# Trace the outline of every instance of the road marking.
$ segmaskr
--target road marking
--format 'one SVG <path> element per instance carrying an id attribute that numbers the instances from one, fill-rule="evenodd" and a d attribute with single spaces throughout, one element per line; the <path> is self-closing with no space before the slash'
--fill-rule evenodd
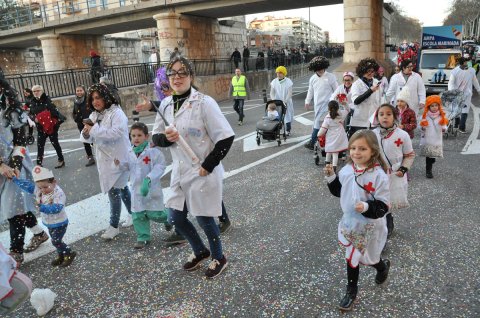
<path id="1" fill-rule="evenodd" d="M 243 151 L 246 152 L 256 150 L 264 149 L 274 147 L 278 147 L 278 145 L 277 140 L 269 141 L 263 140 L 262 136 L 261 138 L 261 144 L 257 145 L 256 139 L 256 135 L 252 135 L 247 138 L 244 139 L 243 147 Z M 285 142 L 281 136 L 281 145 L 289 144 L 294 143 L 308 139 L 307 137 L 310 137 L 310 134 L 305 136 L 296 137 L 292 138 L 288 138 Z"/>
<path id="2" fill-rule="evenodd" d="M 480 108 L 479 108 L 472 104 L 471 107 L 472 110 L 474 115 L 474 126 L 472 132 L 467 141 L 461 153 L 462 154 L 466 155 L 471 154 L 479 154 L 480 152 L 480 140 L 478 139 L 480 128 Z"/>
<path id="3" fill-rule="evenodd" d="M 298 122 L 308 126 L 312 126 L 313 125 L 313 121 L 301 116 L 296 117 L 294 119 Z"/>

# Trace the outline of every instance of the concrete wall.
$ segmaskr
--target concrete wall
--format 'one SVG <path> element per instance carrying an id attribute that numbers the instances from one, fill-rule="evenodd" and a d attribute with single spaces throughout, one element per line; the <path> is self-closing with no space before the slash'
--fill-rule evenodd
<path id="1" fill-rule="evenodd" d="M 228 93 L 231 80 L 233 75 L 202 76 L 195 78 L 194 83 L 200 91 L 212 97 L 218 102 L 230 99 Z M 129 118 L 131 118 L 134 107 L 140 101 L 139 95 L 144 94 L 150 98 L 156 100 L 153 85 L 141 85 L 136 87 L 122 88 L 119 90 L 122 101 L 122 107 Z M 265 70 L 263 71 L 247 73 L 246 75 L 254 98 L 261 98 L 261 90 L 266 89 L 268 95 L 270 89 L 269 84 L 276 76 L 273 69 L 269 71 Z M 52 99 L 62 113 L 67 117 L 67 121 L 62 125 L 62 129 L 72 129 L 76 127 L 71 115 L 73 106 L 74 96 L 69 97 Z M 305 76 L 311 73 L 307 68 L 307 64 L 292 66 L 288 68 L 288 77 L 293 80 L 299 77 Z M 147 116 L 152 115 L 151 111 L 139 114 L 142 116 Z"/>
<path id="2" fill-rule="evenodd" d="M 31 48 L 23 50 L 0 50 L 0 66 L 4 70 L 5 74 L 15 74 L 22 73 L 39 72 L 44 71 L 44 67 L 43 54 L 41 48 Z"/>
<path id="3" fill-rule="evenodd" d="M 144 62 L 141 44 L 141 39 L 136 38 L 134 39 L 117 37 L 119 38 L 102 38 L 100 46 L 100 54 L 104 59 L 107 65 L 114 65 L 131 64 L 142 63 Z"/>

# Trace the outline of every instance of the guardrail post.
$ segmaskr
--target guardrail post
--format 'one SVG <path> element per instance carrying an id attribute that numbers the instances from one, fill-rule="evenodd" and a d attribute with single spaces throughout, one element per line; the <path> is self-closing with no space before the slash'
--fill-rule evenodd
<path id="1" fill-rule="evenodd" d="M 60 20 L 61 16 L 61 11 L 60 6 L 58 0 L 57 2 L 57 7 L 58 17 Z"/>
<path id="2" fill-rule="evenodd" d="M 149 69 L 151 66 L 153 70 L 153 67 L 152 66 L 146 63 L 143 63 L 144 68 L 145 80 L 146 85 L 147 85 L 149 84 L 149 80 L 152 74 Z"/>
<path id="3" fill-rule="evenodd" d="M 111 70 L 111 80 L 113 84 L 113 85 L 117 86 L 115 79 L 114 71 L 114 67 L 112 65 Z"/>
<path id="4" fill-rule="evenodd" d="M 72 68 L 70 71 L 71 77 L 72 75 L 72 80 L 73 86 L 74 86 L 72 91 L 74 91 L 77 85 L 76 86 L 75 76 Z"/>
<path id="5" fill-rule="evenodd" d="M 31 26 L 33 23 L 33 17 L 32 12 L 30 4 L 28 10 L 29 18 L 29 22 Z"/>

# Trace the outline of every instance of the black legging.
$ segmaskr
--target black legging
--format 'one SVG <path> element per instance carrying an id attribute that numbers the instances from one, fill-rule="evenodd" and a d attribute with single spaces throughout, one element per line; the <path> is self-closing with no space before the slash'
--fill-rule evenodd
<path id="1" fill-rule="evenodd" d="M 48 137 L 53 146 L 54 147 L 58 157 L 58 161 L 64 161 L 64 159 L 61 147 L 58 140 L 58 131 L 55 131 L 52 135 L 48 135 L 41 130 L 43 129 L 37 129 L 38 133 L 37 148 L 38 148 L 37 159 L 37 164 L 42 166 L 44 155 L 45 144 L 47 137 Z"/>
<path id="2" fill-rule="evenodd" d="M 355 268 L 350 267 L 349 263 L 347 261 L 347 272 L 348 286 L 353 287 L 357 287 L 359 278 L 359 265 Z M 370 265 L 375 268 L 378 272 L 384 271 L 386 267 L 385 268 L 385 264 L 381 258 L 378 264 Z"/>
<path id="3" fill-rule="evenodd" d="M 92 158 L 93 157 L 92 148 L 90 143 L 83 143 L 84 145 L 85 150 L 88 158 Z M 81 133 L 84 127 L 83 123 L 77 123 L 77 128 Z"/>
<path id="4" fill-rule="evenodd" d="M 10 251 L 17 253 L 23 253 L 23 249 L 25 237 L 25 227 L 31 228 L 37 225 L 37 220 L 32 212 L 27 212 L 26 214 L 18 215 L 8 219 L 10 231 Z"/>

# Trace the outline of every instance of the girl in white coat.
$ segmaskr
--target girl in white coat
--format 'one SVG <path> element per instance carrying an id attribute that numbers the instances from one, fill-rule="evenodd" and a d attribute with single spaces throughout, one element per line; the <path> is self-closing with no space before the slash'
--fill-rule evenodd
<path id="1" fill-rule="evenodd" d="M 138 122 L 133 124 L 130 130 L 130 134 L 133 147 L 133 152 L 135 156 L 129 163 L 130 177 L 130 181 L 132 189 L 132 216 L 134 229 L 137 234 L 137 242 L 134 247 L 136 249 L 141 249 L 150 244 L 151 237 L 150 232 L 150 221 L 167 224 L 167 214 L 164 210 L 163 193 L 161 185 L 161 179 L 166 167 L 165 159 L 160 149 L 149 146 L 148 135 L 148 127 L 142 123 Z"/>
<path id="2" fill-rule="evenodd" d="M 375 134 L 369 130 L 362 130 L 356 132 L 350 139 L 349 144 L 350 158 L 346 166 L 341 169 L 337 177 L 331 165 L 327 165 L 324 170 L 330 192 L 335 196 L 339 197 L 343 215 L 338 227 L 338 240 L 346 249 L 347 273 L 348 283 L 346 293 L 339 305 L 340 310 L 351 310 L 358 291 L 359 264 L 369 265 L 378 270 L 374 281 L 379 285 L 385 282 L 388 276 L 391 261 L 381 259 L 381 253 L 386 242 L 387 234 L 385 215 L 388 211 L 388 207 L 390 200 L 388 177 L 385 173 L 387 166 L 380 154 L 380 149 Z"/>
<path id="3" fill-rule="evenodd" d="M 315 115 L 312 133 L 310 141 L 305 144 L 305 148 L 313 150 L 321 124 L 325 116 L 328 112 L 328 104 L 334 91 L 337 89 L 338 85 L 336 78 L 334 75 L 326 71 L 329 66 L 329 60 L 321 56 L 317 56 L 310 61 L 309 70 L 314 72 L 309 81 L 309 86 L 305 102 L 305 109 L 309 110 L 313 98 L 314 109 Z"/>
<path id="4" fill-rule="evenodd" d="M 433 178 L 432 168 L 437 158 L 443 158 L 443 134 L 447 128 L 448 120 L 445 116 L 445 114 L 441 105 L 441 98 L 437 95 L 432 95 L 427 98 L 425 107 L 420 124 L 422 132 L 420 141 L 421 155 L 426 157 L 426 178 Z"/>
<path id="5" fill-rule="evenodd" d="M 122 163 L 128 162 L 131 154 L 131 150 L 128 132 L 128 120 L 126 116 L 107 87 L 102 84 L 94 84 L 89 89 L 89 94 L 87 100 L 88 107 L 92 107 L 96 110 L 89 116 L 89 120 L 85 121 L 85 126 L 81 134 L 80 138 L 82 142 L 91 143 L 95 143 L 95 156 L 97 159 L 97 167 L 99 175 L 101 189 L 103 193 L 108 193 L 110 204 L 110 224 L 101 237 L 106 240 L 112 239 L 119 234 L 119 220 L 121 212 L 121 201 L 123 201 L 129 214 L 131 214 L 131 195 L 127 185 L 129 172 L 121 168 L 115 164 L 115 159 Z"/>
<path id="6" fill-rule="evenodd" d="M 271 83 L 271 87 L 270 96 L 272 100 L 282 100 L 286 104 L 287 108 L 285 116 L 286 133 L 290 136 L 291 130 L 291 123 L 293 120 L 294 112 L 292 96 L 293 92 L 293 83 L 290 79 L 286 77 L 287 73 L 287 69 L 283 66 L 280 66 L 276 68 L 277 79 L 276 77 Z"/>
<path id="7" fill-rule="evenodd" d="M 357 76 L 360 77 L 352 84 L 352 99 L 355 105 L 354 112 L 350 121 L 349 137 L 357 130 L 368 129 L 370 126 L 369 118 L 373 115 L 380 105 L 379 91 L 380 89 L 380 83 L 374 76 L 379 67 L 378 63 L 373 59 L 367 58 L 360 61 L 356 69 Z"/>
<path id="8" fill-rule="evenodd" d="M 354 110 L 354 106 L 352 98 L 352 90 L 351 90 L 354 79 L 354 74 L 348 71 L 343 73 L 343 85 L 339 85 L 332 95 L 331 94 L 330 100 L 336 101 L 345 109 L 349 108 L 349 113 L 344 121 L 345 127 L 348 131 L 350 124 L 351 115 L 353 114 Z"/>
<path id="9" fill-rule="evenodd" d="M 194 251 L 182 268 L 187 271 L 192 271 L 198 268 L 201 262 L 212 256 L 212 260 L 205 274 L 207 278 L 213 278 L 220 274 L 227 266 L 227 260 L 223 253 L 221 241 L 219 235 L 219 229 L 214 219 L 222 214 L 223 168 L 221 161 L 226 155 L 234 140 L 234 132 L 215 101 L 210 97 L 199 92 L 192 86 L 194 71 L 191 62 L 183 57 L 175 57 L 167 66 L 167 74 L 174 94 L 164 99 L 160 105 L 153 131 L 153 140 L 156 145 L 170 148 L 173 164 L 170 186 L 170 194 L 166 199 L 166 205 L 169 209 L 169 223 L 175 226 L 176 230 L 187 239 Z M 208 238 L 210 250 L 206 248 L 192 223 L 187 218 L 188 211 L 194 215 Z M 178 143 L 180 135 L 200 161 L 193 160 Z M 161 113 L 171 126 L 167 126 L 164 119 L 160 115 Z"/>

